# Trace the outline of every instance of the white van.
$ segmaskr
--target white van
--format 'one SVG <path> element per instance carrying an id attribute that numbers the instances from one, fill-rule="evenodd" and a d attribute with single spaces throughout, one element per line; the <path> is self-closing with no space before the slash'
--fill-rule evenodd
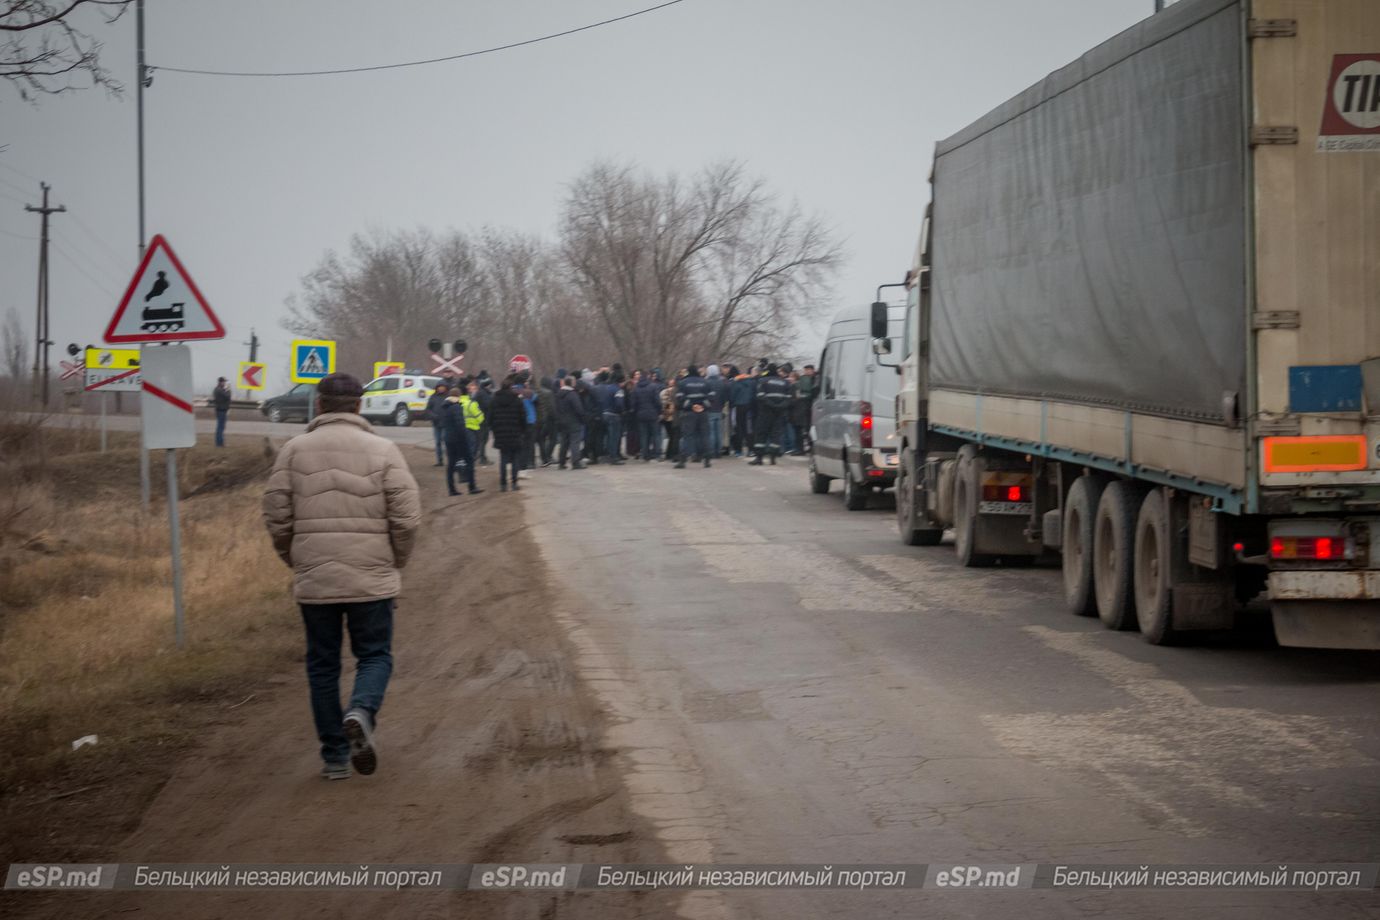
<path id="1" fill-rule="evenodd" d="M 842 480 L 845 505 L 849 510 L 865 509 L 869 493 L 881 491 L 894 485 L 898 459 L 894 422 L 895 402 L 899 379 L 895 361 L 890 356 L 874 354 L 871 327 L 871 305 L 843 311 L 831 324 L 818 368 L 817 395 L 812 409 L 809 466 L 810 487 L 814 493 L 826 493 L 834 479 Z M 903 307 L 889 310 L 888 323 L 890 337 L 899 343 L 904 324 Z"/>

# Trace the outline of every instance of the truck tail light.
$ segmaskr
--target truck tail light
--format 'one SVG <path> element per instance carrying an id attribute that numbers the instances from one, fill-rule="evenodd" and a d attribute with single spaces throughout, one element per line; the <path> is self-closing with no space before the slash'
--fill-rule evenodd
<path id="1" fill-rule="evenodd" d="M 1029 493 L 1027 487 L 1020 485 L 1009 485 L 998 483 L 988 483 L 983 486 L 983 501 L 1002 502 L 1021 502 L 1029 500 Z"/>
<path id="2" fill-rule="evenodd" d="M 863 400 L 859 405 L 860 417 L 860 446 L 864 448 L 871 448 L 873 444 L 873 413 L 871 403 Z"/>
<path id="3" fill-rule="evenodd" d="M 1355 557 L 1355 542 L 1343 523 L 1335 521 L 1305 520 L 1275 522 L 1270 528 L 1269 557 L 1271 561 L 1292 562 L 1344 562 Z"/>

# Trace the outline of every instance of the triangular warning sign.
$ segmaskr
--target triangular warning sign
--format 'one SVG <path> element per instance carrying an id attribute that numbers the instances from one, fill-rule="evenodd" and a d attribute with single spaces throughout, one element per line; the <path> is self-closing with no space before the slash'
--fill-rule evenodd
<path id="1" fill-rule="evenodd" d="M 325 368 L 323 363 L 317 350 L 313 348 L 308 351 L 297 373 L 303 375 L 317 375 L 325 373 Z"/>
<path id="2" fill-rule="evenodd" d="M 104 335 L 105 342 L 113 343 L 163 342 L 220 339 L 226 337 L 224 328 L 163 236 L 155 234 Z"/>

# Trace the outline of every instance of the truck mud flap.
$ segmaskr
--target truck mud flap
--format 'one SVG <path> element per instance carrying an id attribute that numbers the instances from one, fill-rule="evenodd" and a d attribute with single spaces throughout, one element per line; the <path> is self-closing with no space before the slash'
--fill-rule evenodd
<path id="1" fill-rule="evenodd" d="M 1380 650 L 1380 600 L 1363 601 L 1275 601 L 1271 607 L 1276 638 L 1281 646 L 1317 648 Z"/>

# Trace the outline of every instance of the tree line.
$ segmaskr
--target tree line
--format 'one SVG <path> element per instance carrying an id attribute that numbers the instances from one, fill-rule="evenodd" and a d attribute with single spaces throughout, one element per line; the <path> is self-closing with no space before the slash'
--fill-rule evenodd
<path id="1" fill-rule="evenodd" d="M 629 166 L 603 162 L 588 167 L 569 184 L 553 239 L 493 226 L 477 231 L 390 230 L 354 235 L 345 253 L 327 252 L 287 303 L 286 329 L 296 334 L 337 340 L 341 367 L 363 369 L 384 356 L 385 342 L 391 340 L 393 358 L 428 369 L 427 340 L 464 338 L 469 346 L 463 367 L 499 373 L 513 354 L 526 353 L 544 370 L 621 361 L 625 367 L 672 367 L 723 360 L 747 361 L 786 350 L 802 321 L 818 317 L 843 256 L 839 242 L 821 219 L 783 201 L 736 162 L 715 163 L 690 176 L 656 175 Z"/>

